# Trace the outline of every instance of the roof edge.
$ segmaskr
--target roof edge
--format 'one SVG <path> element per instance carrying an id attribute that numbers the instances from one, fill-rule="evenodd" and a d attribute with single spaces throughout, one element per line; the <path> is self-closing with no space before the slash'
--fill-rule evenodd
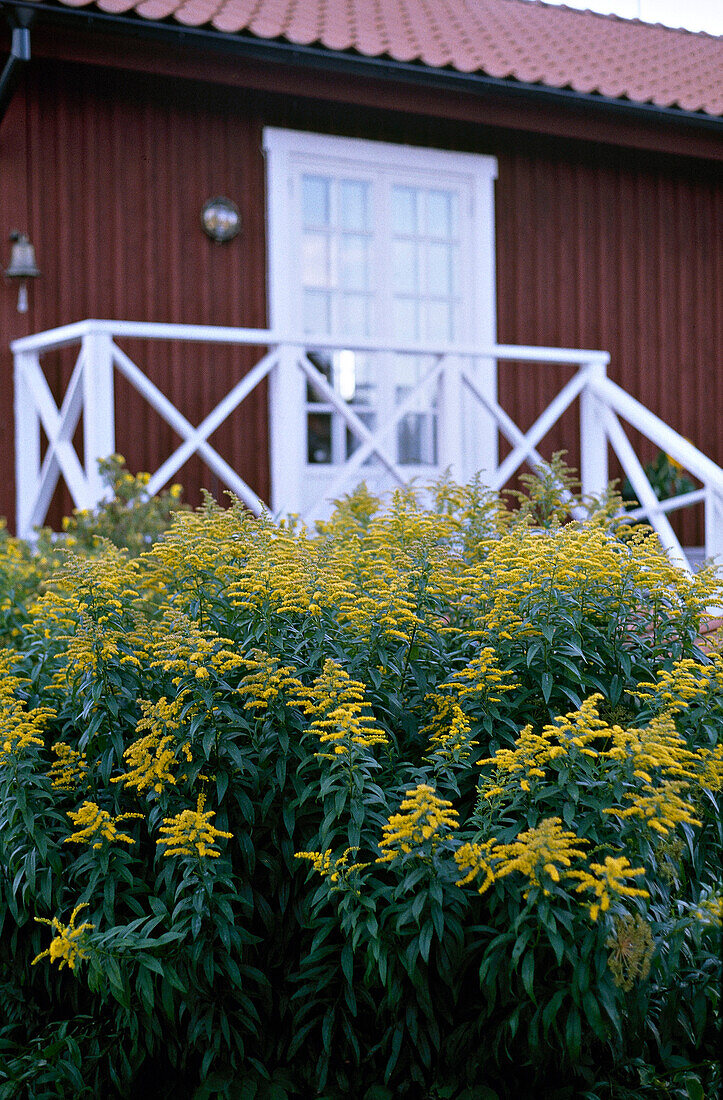
<path id="1" fill-rule="evenodd" d="M 297 45 L 282 39 L 264 39 L 251 34 L 228 34 L 211 28 L 185 26 L 173 21 L 152 21 L 139 16 L 116 15 L 89 9 L 40 3 L 35 0 L 0 0 L 0 10 L 14 13 L 38 26 L 43 23 L 68 26 L 100 27 L 109 32 L 167 44 L 191 43 L 224 55 L 386 80 L 392 80 L 480 95 L 491 91 L 514 100 L 525 100 L 575 108 L 589 108 L 611 115 L 699 129 L 723 129 L 723 116 L 671 106 L 665 106 L 545 85 L 489 76 L 483 73 L 463 73 L 451 68 L 436 68 L 416 62 L 405 62 L 383 57 L 370 57 L 354 51 L 336 51 L 320 46 Z"/>
<path id="2" fill-rule="evenodd" d="M 672 33 L 683 34 L 695 37 L 702 35 L 716 42 L 721 36 L 705 30 L 693 30 L 689 28 L 680 26 L 676 27 L 657 21 L 645 20 L 639 17 L 627 17 L 614 12 L 605 13 L 588 8 L 581 8 L 573 7 L 566 3 L 553 3 L 548 0 L 528 0 L 528 1 L 547 8 L 564 9 L 565 11 L 597 17 L 603 20 L 608 20 L 641 26 L 659 28 Z"/>

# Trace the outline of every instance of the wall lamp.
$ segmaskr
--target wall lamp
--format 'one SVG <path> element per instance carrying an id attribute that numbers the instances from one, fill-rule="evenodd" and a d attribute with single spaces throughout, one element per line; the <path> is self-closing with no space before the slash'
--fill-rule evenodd
<path id="1" fill-rule="evenodd" d="M 4 274 L 7 279 L 17 281 L 19 290 L 18 296 L 17 311 L 21 313 L 27 312 L 28 308 L 27 280 L 39 277 L 41 273 L 37 265 L 34 247 L 26 234 L 13 230 L 10 235 L 10 239 L 13 243 L 11 253 L 10 263 Z"/>

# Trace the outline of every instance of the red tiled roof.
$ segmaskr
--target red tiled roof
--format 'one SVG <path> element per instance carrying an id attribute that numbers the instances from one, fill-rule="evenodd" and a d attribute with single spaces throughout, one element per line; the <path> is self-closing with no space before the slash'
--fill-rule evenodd
<path id="1" fill-rule="evenodd" d="M 690 32 L 527 0 L 59 0 L 66 7 L 92 7 L 111 14 L 135 14 L 147 20 L 171 20 L 191 27 L 208 27 L 227 34 L 241 34 L 378 57 L 506 79 L 668 107 L 723 116 L 723 38 Z"/>

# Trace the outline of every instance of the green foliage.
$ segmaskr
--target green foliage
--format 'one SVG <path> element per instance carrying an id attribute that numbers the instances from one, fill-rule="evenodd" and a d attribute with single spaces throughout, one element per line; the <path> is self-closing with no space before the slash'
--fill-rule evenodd
<path id="1" fill-rule="evenodd" d="M 683 471 L 682 467 L 669 456 L 663 452 L 658 452 L 655 458 L 644 467 L 645 473 L 658 500 L 666 500 L 695 490 L 696 485 Z M 632 507 L 638 507 L 640 504 L 628 479 L 623 483 L 622 496 L 624 501 Z"/>
<path id="2" fill-rule="evenodd" d="M 174 513 L 187 507 L 180 503 L 181 485 L 173 484 L 170 489 L 155 496 L 150 496 L 146 488 L 151 477 L 146 473 L 132 474 L 126 469 L 124 457 L 115 454 L 98 461 L 98 469 L 106 490 L 105 498 L 92 510 L 77 509 L 63 521 L 65 536 L 61 544 L 80 553 L 89 553 L 97 551 L 105 539 L 134 557 L 147 549 L 170 527 Z"/>
<path id="3" fill-rule="evenodd" d="M 697 647 L 701 618 L 722 592 L 711 568 L 689 578 L 668 563 L 650 531 L 613 525 L 607 501 L 582 522 L 566 522 L 571 485 L 554 476 L 514 512 L 480 485 L 438 484 L 427 511 L 410 490 L 398 491 L 385 512 L 365 488 L 341 502 L 317 533 L 254 519 L 238 504 L 176 513 L 162 537 L 139 555 L 144 539 L 106 537 L 123 524 L 124 511 L 74 520 L 75 553 L 35 552 L 0 533 L 0 614 L 5 615 L 0 677 L 0 1100 L 101 1095 L 179 1097 L 503 1100 L 507 1097 L 711 1097 L 716 1089 L 720 965 L 723 654 Z"/>

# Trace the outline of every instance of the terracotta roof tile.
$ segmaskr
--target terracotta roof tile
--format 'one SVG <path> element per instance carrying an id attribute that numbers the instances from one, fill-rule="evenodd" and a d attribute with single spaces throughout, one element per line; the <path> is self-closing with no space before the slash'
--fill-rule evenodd
<path id="1" fill-rule="evenodd" d="M 102 11 L 121 14 L 134 10 L 139 17 L 151 20 L 173 19 L 187 26 L 209 25 L 224 33 L 283 40 L 298 45 L 318 45 L 335 52 L 350 52 L 407 62 L 576 91 L 717 115 L 723 114 L 723 38 L 550 5 L 538 0 L 55 0 L 66 6 L 81 7 L 94 3 Z"/>

